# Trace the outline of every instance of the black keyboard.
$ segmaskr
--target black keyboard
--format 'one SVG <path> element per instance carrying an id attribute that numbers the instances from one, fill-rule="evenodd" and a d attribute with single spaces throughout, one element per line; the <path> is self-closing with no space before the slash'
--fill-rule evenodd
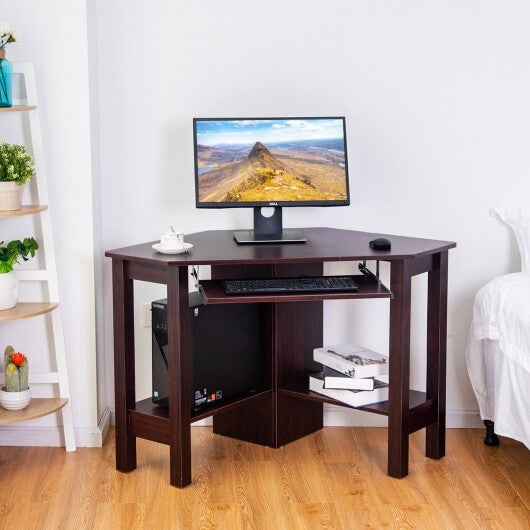
<path id="1" fill-rule="evenodd" d="M 358 286 L 353 280 L 351 276 L 328 276 L 324 277 L 297 277 L 281 278 L 259 279 L 224 280 L 223 285 L 226 295 L 257 294 L 294 293 L 333 292 L 349 292 L 358 290 Z"/>

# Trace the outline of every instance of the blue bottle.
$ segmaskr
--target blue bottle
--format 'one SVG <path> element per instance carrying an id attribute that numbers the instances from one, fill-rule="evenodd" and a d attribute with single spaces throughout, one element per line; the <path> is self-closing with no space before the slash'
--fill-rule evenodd
<path id="1" fill-rule="evenodd" d="M 0 48 L 0 107 L 12 107 L 12 68 L 11 64 L 5 57 L 5 49 Z"/>

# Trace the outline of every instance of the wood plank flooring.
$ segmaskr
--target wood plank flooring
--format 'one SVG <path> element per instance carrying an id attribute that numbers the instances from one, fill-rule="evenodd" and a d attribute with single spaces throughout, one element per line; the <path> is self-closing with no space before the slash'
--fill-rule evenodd
<path id="1" fill-rule="evenodd" d="M 61 448 L 24 448 L 0 447 L 0 529 L 157 529 L 275 529 L 364 528 L 475 529 L 500 528 L 512 530 L 530 528 L 530 453 L 522 444 L 503 438 L 499 448 L 489 448 L 482 445 L 483 430 L 449 429 L 447 436 L 447 456 L 438 462 L 423 457 L 424 437 L 422 430 L 411 437 L 410 475 L 402 480 L 386 477 L 386 429 L 331 427 L 276 450 L 214 435 L 208 427 L 192 428 L 193 485 L 181 490 L 169 486 L 168 447 L 152 442 L 138 440 L 138 469 L 128 475 L 114 470 L 114 436 L 112 431 L 103 449 L 80 449 L 75 453 L 66 453 Z"/>

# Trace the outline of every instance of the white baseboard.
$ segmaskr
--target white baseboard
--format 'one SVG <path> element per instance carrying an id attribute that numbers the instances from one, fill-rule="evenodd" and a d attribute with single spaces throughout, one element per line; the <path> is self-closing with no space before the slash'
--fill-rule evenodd
<path id="1" fill-rule="evenodd" d="M 109 407 L 106 407 L 103 412 L 99 420 L 98 429 L 101 433 L 101 443 L 96 447 L 102 447 L 108 433 L 109 429 L 111 425 L 111 411 Z"/>
<path id="2" fill-rule="evenodd" d="M 446 411 L 446 426 L 450 428 L 484 428 L 484 425 L 478 410 L 463 410 L 459 411 Z"/>
<path id="3" fill-rule="evenodd" d="M 56 447 L 64 446 L 62 427 L 35 426 L 27 425 L 7 425 L 0 428 L 0 446 L 33 446 Z M 388 422 L 386 416 L 330 405 L 324 405 L 324 426 L 331 426 L 386 427 Z M 103 412 L 98 425 L 95 429 L 79 427 L 75 429 L 76 443 L 78 447 L 102 447 L 110 426 L 115 424 L 114 408 L 107 407 Z M 458 411 L 447 411 L 446 422 L 448 428 L 484 428 L 478 412 L 474 410 L 460 410 Z M 193 426 L 212 426 L 212 418 L 210 417 L 193 423 Z"/>
<path id="4" fill-rule="evenodd" d="M 6 425 L 0 429 L 0 446 L 28 446 L 59 447 L 64 446 L 64 439 L 62 427 L 57 426 Z M 105 438 L 110 426 L 110 422 L 111 418 L 110 409 L 106 408 L 101 417 L 96 429 L 79 427 L 75 428 L 75 437 L 77 447 L 102 447 Z"/>
<path id="5" fill-rule="evenodd" d="M 369 427 L 387 427 L 387 417 L 382 415 L 325 404 L 324 407 L 324 426 L 346 426 Z M 474 410 L 459 410 L 455 411 L 446 411 L 446 424 L 447 428 L 482 428 L 484 427 L 478 411 Z"/>
<path id="6" fill-rule="evenodd" d="M 382 415 L 332 405 L 324 404 L 324 426 L 346 426 L 369 427 L 387 427 L 387 417 Z M 484 426 L 477 410 L 456 410 L 456 411 L 446 411 L 446 424 L 447 428 L 483 428 Z M 192 424 L 192 426 L 212 426 L 212 417 L 208 417 Z M 114 408 L 110 408 L 111 425 L 115 425 L 115 419 Z"/>

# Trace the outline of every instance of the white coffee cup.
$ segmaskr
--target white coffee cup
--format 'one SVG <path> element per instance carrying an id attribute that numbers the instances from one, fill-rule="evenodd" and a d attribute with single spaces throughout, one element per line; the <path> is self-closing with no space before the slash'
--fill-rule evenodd
<path id="1" fill-rule="evenodd" d="M 161 245 L 164 249 L 171 250 L 179 250 L 184 249 L 184 233 L 180 232 L 173 229 L 172 230 L 164 232 L 161 235 L 160 241 Z"/>

